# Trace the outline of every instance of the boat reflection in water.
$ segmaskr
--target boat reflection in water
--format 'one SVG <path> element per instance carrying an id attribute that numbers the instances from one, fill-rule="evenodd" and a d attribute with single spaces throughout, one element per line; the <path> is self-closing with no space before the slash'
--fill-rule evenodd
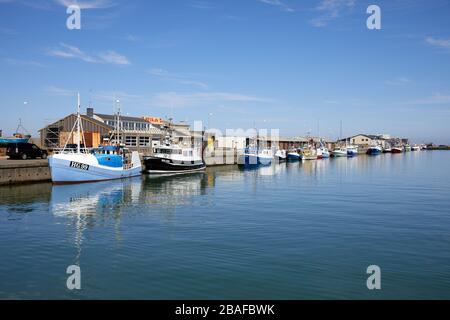
<path id="1" fill-rule="evenodd" d="M 106 218 L 108 214 L 112 213 L 124 203 L 129 203 L 138 202 L 142 186 L 142 179 L 138 177 L 129 179 L 74 185 L 55 185 L 52 187 L 51 200 L 51 211 L 54 216 L 67 217 L 78 215 L 93 216 L 103 216 Z"/>

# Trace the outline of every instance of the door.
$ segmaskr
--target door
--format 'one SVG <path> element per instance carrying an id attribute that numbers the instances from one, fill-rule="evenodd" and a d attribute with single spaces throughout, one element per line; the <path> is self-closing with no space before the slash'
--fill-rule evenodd
<path id="1" fill-rule="evenodd" d="M 39 148 L 35 145 L 33 144 L 31 147 L 31 156 L 34 158 L 39 157 L 41 156 Z"/>

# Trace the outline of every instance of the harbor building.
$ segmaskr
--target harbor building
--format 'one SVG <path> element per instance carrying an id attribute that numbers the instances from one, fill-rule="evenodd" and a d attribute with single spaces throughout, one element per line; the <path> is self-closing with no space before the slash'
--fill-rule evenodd
<path id="1" fill-rule="evenodd" d="M 158 119 L 151 117 L 142 117 L 120 116 L 120 124 L 119 124 L 121 135 L 119 138 L 125 145 L 125 146 L 131 150 L 140 151 L 141 153 L 148 154 L 152 152 L 152 147 L 160 145 L 165 134 L 162 129 L 162 125 L 160 120 L 155 121 L 157 124 L 152 123 L 150 119 Z M 117 128 L 117 115 L 100 114 L 94 113 L 93 108 L 88 108 L 87 115 L 89 117 L 100 121 L 106 124 L 112 128 L 111 136 L 113 136 L 115 128 Z"/>
<path id="2" fill-rule="evenodd" d="M 46 127 L 39 130 L 40 136 L 40 143 L 42 147 L 49 149 L 62 148 L 66 143 L 71 144 L 78 143 L 71 132 L 74 127 L 77 118 L 76 114 L 71 114 L 63 118 L 46 126 Z M 105 123 L 104 122 L 86 115 L 81 115 L 82 125 L 84 133 L 84 140 L 86 144 L 86 147 L 97 147 L 102 143 L 103 139 L 108 139 L 114 128 Z"/>
<path id="3" fill-rule="evenodd" d="M 143 154 L 151 154 L 153 146 L 159 145 L 164 139 L 165 135 L 164 127 L 167 123 L 160 118 L 152 117 L 141 117 L 121 116 L 119 125 L 121 134 L 120 138 L 128 149 L 138 151 Z M 113 138 L 117 127 L 117 116 L 112 114 L 105 114 L 95 113 L 93 108 L 87 108 L 87 113 L 81 116 L 81 122 L 84 133 L 84 139 L 85 147 L 90 148 L 95 148 L 102 144 L 107 143 Z M 62 148 L 67 143 L 71 144 L 76 143 L 76 137 L 70 134 L 74 126 L 76 119 L 76 114 L 71 114 L 39 130 L 40 134 L 41 145 L 47 149 Z"/>
<path id="4" fill-rule="evenodd" d="M 388 145 L 392 146 L 399 145 L 404 145 L 408 144 L 409 139 L 405 138 L 401 138 L 393 137 L 388 134 L 377 135 L 363 134 L 358 134 L 338 141 L 345 144 L 346 142 L 364 149 L 372 145 L 377 144 L 381 145 L 384 148 L 388 146 Z"/>
<path id="5" fill-rule="evenodd" d="M 339 142 L 344 143 L 348 142 L 347 143 L 363 148 L 367 148 L 372 145 L 376 144 L 380 144 L 383 147 L 385 147 L 386 141 L 385 136 L 387 135 L 378 135 L 362 134 L 359 134 L 339 140 Z"/>

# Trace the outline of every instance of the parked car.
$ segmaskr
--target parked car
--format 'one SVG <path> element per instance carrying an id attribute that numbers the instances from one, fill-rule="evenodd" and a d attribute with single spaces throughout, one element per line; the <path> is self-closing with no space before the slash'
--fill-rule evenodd
<path id="1" fill-rule="evenodd" d="M 48 155 L 47 151 L 41 149 L 34 144 L 28 143 L 9 143 L 7 147 L 6 155 L 11 159 L 24 159 L 22 160 L 39 158 L 46 159 Z"/>

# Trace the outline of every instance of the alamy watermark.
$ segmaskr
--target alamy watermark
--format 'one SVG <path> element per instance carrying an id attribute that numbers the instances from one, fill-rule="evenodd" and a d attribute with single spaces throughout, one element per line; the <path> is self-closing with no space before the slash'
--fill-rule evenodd
<path id="1" fill-rule="evenodd" d="M 381 8 L 377 5 L 371 5 L 366 9 L 367 14 L 371 14 L 367 19 L 366 24 L 368 29 L 371 30 L 380 30 L 381 28 Z"/>
<path id="2" fill-rule="evenodd" d="M 76 5 L 71 5 L 67 7 L 66 12 L 69 16 L 66 21 L 66 25 L 69 30 L 74 30 L 74 29 L 78 30 L 81 29 L 81 10 L 80 6 Z"/>
<path id="3" fill-rule="evenodd" d="M 70 30 L 81 30 L 81 9 L 79 5 L 73 4 L 67 7 L 66 12 L 69 16 L 66 21 L 66 27 Z M 371 15 L 366 19 L 366 25 L 369 30 L 381 30 L 381 8 L 377 5 L 372 4 L 367 7 L 366 13 Z"/>
<path id="4" fill-rule="evenodd" d="M 375 290 L 373 289 L 380 290 L 381 288 L 381 270 L 379 266 L 375 265 L 371 265 L 367 267 L 366 273 L 370 275 L 366 281 L 366 285 L 369 290 Z"/>
<path id="5" fill-rule="evenodd" d="M 70 290 L 75 290 L 73 289 L 80 290 L 81 288 L 81 270 L 79 266 L 75 265 L 71 265 L 67 267 L 66 272 L 66 273 L 70 275 L 67 279 L 66 284 L 67 288 Z"/>

